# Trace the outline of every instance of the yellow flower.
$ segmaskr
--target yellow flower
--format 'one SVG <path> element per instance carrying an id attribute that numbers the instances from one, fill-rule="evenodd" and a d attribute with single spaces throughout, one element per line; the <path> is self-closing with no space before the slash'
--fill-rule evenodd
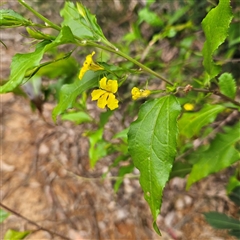
<path id="1" fill-rule="evenodd" d="M 97 104 L 99 108 L 105 108 L 106 104 L 107 105 L 109 109 L 113 110 L 117 108 L 118 108 L 118 102 L 119 102 L 115 97 L 114 93 L 116 93 L 118 89 L 118 84 L 117 80 L 107 80 L 106 76 L 105 78 L 104 76 L 99 82 L 100 89 L 95 90 L 91 93 L 92 99 L 92 101 L 97 100 L 98 100 Z"/>
<path id="2" fill-rule="evenodd" d="M 136 100 L 140 98 L 147 97 L 151 94 L 151 91 L 150 90 L 146 90 L 140 89 L 136 87 L 134 87 L 131 91 L 133 101 L 134 100 Z"/>
<path id="3" fill-rule="evenodd" d="M 194 104 L 186 103 L 187 104 L 183 104 L 185 105 L 183 106 L 186 111 L 190 111 L 194 110 Z"/>
<path id="4" fill-rule="evenodd" d="M 101 70 L 105 69 L 104 68 L 95 63 L 94 62 L 92 58 L 95 53 L 96 52 L 92 52 L 92 54 L 87 55 L 79 74 L 79 78 L 81 81 L 86 71 L 91 70 L 96 71 Z"/>

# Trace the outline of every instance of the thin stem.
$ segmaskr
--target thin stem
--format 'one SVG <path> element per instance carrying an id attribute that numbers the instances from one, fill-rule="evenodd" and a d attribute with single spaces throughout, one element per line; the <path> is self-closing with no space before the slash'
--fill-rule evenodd
<path id="1" fill-rule="evenodd" d="M 18 0 L 18 2 L 28 9 L 30 11 L 44 22 L 48 25 L 55 29 L 59 31 L 61 30 L 61 27 L 60 27 L 49 20 L 36 11 L 32 8 L 26 3 L 25 2 L 24 0 Z"/>
<path id="2" fill-rule="evenodd" d="M 55 235 L 62 238 L 67 240 L 71 240 L 71 239 L 63 235 L 53 231 L 45 228 L 39 225 L 35 222 L 23 216 L 19 213 L 12 209 L 11 209 L 3 204 L 3 203 L 0 202 L 0 206 L 7 210 L 9 212 L 10 212 L 18 217 L 19 217 L 25 220 L 29 223 L 37 227 L 39 231 L 40 230 L 45 231 L 51 233 L 49 234 Z"/>
<path id="3" fill-rule="evenodd" d="M 128 60 L 138 66 L 144 71 L 148 73 L 153 75 L 158 78 L 170 85 L 173 86 L 174 84 L 159 74 L 147 67 L 133 58 L 122 52 L 118 49 L 116 48 L 112 48 L 97 44 L 93 42 L 87 42 L 86 45 L 87 45 L 103 49 L 104 50 L 114 53 Z"/>
<path id="4" fill-rule="evenodd" d="M 200 92 L 211 93 L 215 95 L 219 96 L 229 102 L 231 102 L 236 105 L 239 106 L 240 106 L 240 102 L 236 101 L 233 99 L 223 94 L 218 91 L 214 90 L 202 89 L 196 88 L 192 88 L 193 91 Z"/>

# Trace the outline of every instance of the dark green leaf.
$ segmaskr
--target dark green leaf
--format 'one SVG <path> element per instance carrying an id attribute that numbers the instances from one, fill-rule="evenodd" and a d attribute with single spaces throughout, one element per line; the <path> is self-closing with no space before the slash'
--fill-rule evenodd
<path id="1" fill-rule="evenodd" d="M 21 232 L 9 229 L 5 234 L 4 236 L 4 240 L 19 240 L 23 239 L 30 234 L 30 231 L 27 231 Z"/>
<path id="2" fill-rule="evenodd" d="M 227 232 L 230 234 L 228 235 L 234 236 L 239 240 L 240 240 L 240 230 L 231 230 Z"/>
<path id="3" fill-rule="evenodd" d="M 52 117 L 55 122 L 57 117 L 57 116 L 64 112 L 67 109 L 72 107 L 77 97 L 78 96 L 85 91 L 98 85 L 98 74 L 100 73 L 89 71 L 87 71 L 82 80 L 78 80 L 71 84 L 67 84 L 62 86 L 60 94 L 60 99 L 58 104 L 54 109 L 52 113 Z"/>
<path id="4" fill-rule="evenodd" d="M 157 99 L 148 101 L 143 104 L 139 112 L 138 119 L 130 125 L 128 136 L 129 152 L 133 160 L 135 167 L 139 169 L 140 173 L 140 183 L 144 192 L 144 196 L 150 207 L 154 221 L 153 222 L 153 226 L 156 232 L 160 234 L 159 230 L 156 224 L 156 220 L 160 210 L 162 199 L 162 193 L 166 183 L 168 181 L 172 166 L 176 153 L 177 142 L 176 139 L 178 134 L 177 119 L 181 109 L 180 105 L 175 97 L 171 95 Z"/>
<path id="5" fill-rule="evenodd" d="M 218 113 L 222 112 L 225 108 L 224 106 L 218 105 L 205 105 L 200 111 L 196 112 L 188 113 L 184 113 L 180 120 L 179 121 L 179 127 L 180 135 L 183 135 L 189 138 L 190 138 L 199 134 L 199 132 L 202 128 L 204 126 L 214 121 Z"/>
<path id="6" fill-rule="evenodd" d="M 238 187 L 235 187 L 229 195 L 229 197 L 233 202 L 239 206 L 240 206 L 240 186 L 236 186 Z M 239 182 L 240 184 L 240 181 Z"/>
<path id="7" fill-rule="evenodd" d="M 0 209 L 0 223 L 2 223 L 10 214 L 2 209 Z"/>
<path id="8" fill-rule="evenodd" d="M 225 95 L 233 99 L 235 98 L 236 92 L 236 83 L 232 75 L 233 74 L 227 73 L 223 73 L 219 78 L 219 82 L 220 92 Z"/>
<path id="9" fill-rule="evenodd" d="M 214 53 L 218 48 L 225 40 L 228 34 L 228 29 L 233 16 L 230 4 L 230 0 L 220 0 L 218 5 L 209 12 L 202 22 L 202 27 L 204 31 L 206 38 L 206 40 L 204 44 L 202 52 L 203 52 L 204 62 L 203 60 L 203 65 L 208 74 L 210 79 L 214 78 L 220 71 L 220 67 L 214 63 L 212 58 Z"/>
<path id="10" fill-rule="evenodd" d="M 113 112 L 114 111 L 109 110 L 105 112 L 102 112 L 100 115 L 100 127 L 104 127 L 105 125 L 108 121 L 111 116 L 112 116 Z"/>
<path id="11" fill-rule="evenodd" d="M 217 212 L 207 212 L 209 213 L 204 213 L 206 220 L 212 227 L 219 229 L 225 229 L 240 230 L 240 221 L 230 217 L 224 214 Z"/>
<path id="12" fill-rule="evenodd" d="M 240 122 L 230 129 L 227 133 L 221 134 L 219 133 L 211 143 L 209 148 L 205 151 L 200 150 L 196 151 L 194 155 L 197 159 L 197 163 L 194 165 L 192 170 L 187 181 L 187 190 L 194 183 L 207 176 L 213 173 L 219 172 L 221 170 L 229 166 L 239 160 L 240 155 L 234 146 L 240 139 L 239 131 L 240 127 Z"/>
<path id="13" fill-rule="evenodd" d="M 192 166 L 191 164 L 183 162 L 174 162 L 172 170 L 170 176 L 170 178 L 176 177 L 180 177 L 184 178 L 187 174 L 191 172 Z"/>

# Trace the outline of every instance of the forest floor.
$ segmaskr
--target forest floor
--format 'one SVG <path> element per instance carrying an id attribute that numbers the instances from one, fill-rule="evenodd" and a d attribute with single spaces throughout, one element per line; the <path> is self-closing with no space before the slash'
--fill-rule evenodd
<path id="1" fill-rule="evenodd" d="M 207 224 L 202 213 L 212 211 L 218 211 L 231 215 L 235 215 L 237 210 L 235 205 L 227 198 L 225 189 L 231 169 L 226 170 L 208 177 L 200 182 L 193 185 L 189 191 L 185 191 L 186 179 L 174 178 L 169 181 L 164 192 L 162 208 L 157 223 L 162 233 L 161 238 L 153 231 L 151 214 L 137 179 L 125 178 L 122 185 L 116 194 L 112 188 L 116 177 L 110 172 L 103 181 L 102 175 L 114 159 L 108 158 L 99 161 L 94 169 L 90 169 L 89 165 L 88 150 L 89 144 L 84 132 L 89 125 L 75 125 L 69 122 L 59 122 L 58 126 L 52 122 L 51 112 L 56 103 L 52 102 L 44 103 L 43 114 L 45 121 L 38 113 L 31 110 L 29 99 L 9 93 L 0 96 L 1 106 L 0 110 L 1 116 L 1 152 L 0 161 L 1 179 L 0 199 L 1 203 L 29 220 L 24 219 L 12 213 L 0 226 L 0 240 L 8 229 L 14 229 L 19 231 L 30 230 L 34 232 L 25 239 L 32 240 L 55 240 L 64 238 L 39 229 L 29 222 L 33 221 L 44 228 L 60 234 L 72 240 L 91 239 L 100 239 L 125 240 L 129 239 L 176 240 L 231 240 L 235 238 L 228 236 L 227 231 L 215 230 Z M 1 30 L 1 38 L 10 48 L 6 49 L 1 44 L 0 49 L 1 79 L 6 79 L 10 71 L 11 57 L 17 52 L 22 51 L 25 46 L 19 44 L 24 37 L 11 30 L 6 33 Z M 10 1 L 8 6 L 16 9 L 16 3 Z"/>

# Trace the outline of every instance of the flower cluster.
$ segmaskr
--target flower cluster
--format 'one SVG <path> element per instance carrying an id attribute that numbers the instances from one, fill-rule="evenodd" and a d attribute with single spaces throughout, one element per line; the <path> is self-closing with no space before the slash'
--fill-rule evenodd
<path id="1" fill-rule="evenodd" d="M 95 63 L 94 62 L 92 58 L 95 53 L 96 52 L 92 52 L 92 54 L 87 55 L 79 74 L 79 78 L 81 81 L 86 71 L 91 70 L 96 71 L 101 70 L 105 69 L 104 68 Z"/>
<path id="2" fill-rule="evenodd" d="M 91 93 L 92 99 L 92 100 L 96 100 L 98 101 L 97 103 L 98 107 L 103 109 L 104 108 L 105 108 L 107 104 L 107 107 L 112 110 L 118 108 L 118 102 L 120 102 L 116 99 L 114 94 L 117 92 L 118 88 L 118 84 L 117 80 L 108 80 L 106 79 L 108 78 L 104 77 L 99 81 L 99 85 L 100 89 L 95 90 Z"/>
<path id="3" fill-rule="evenodd" d="M 150 90 L 146 90 L 140 89 L 136 87 L 134 87 L 131 92 L 132 96 L 132 99 L 135 100 L 139 99 L 140 98 L 148 97 L 151 93 L 151 92 Z"/>

